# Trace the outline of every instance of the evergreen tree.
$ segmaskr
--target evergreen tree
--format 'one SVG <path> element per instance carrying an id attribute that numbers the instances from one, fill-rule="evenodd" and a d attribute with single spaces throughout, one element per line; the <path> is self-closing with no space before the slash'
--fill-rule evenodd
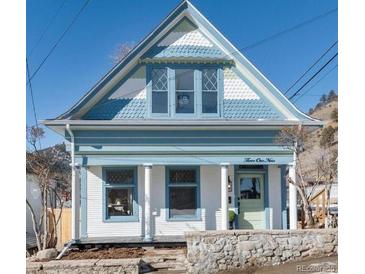
<path id="1" fill-rule="evenodd" d="M 333 101 L 331 100 L 337 99 L 337 95 L 335 91 L 333 90 L 331 90 L 328 95 L 327 98 L 328 101 Z"/>
<path id="2" fill-rule="evenodd" d="M 321 104 L 322 103 L 326 103 L 327 101 L 327 96 L 324 94 L 323 94 L 320 99 Z"/>

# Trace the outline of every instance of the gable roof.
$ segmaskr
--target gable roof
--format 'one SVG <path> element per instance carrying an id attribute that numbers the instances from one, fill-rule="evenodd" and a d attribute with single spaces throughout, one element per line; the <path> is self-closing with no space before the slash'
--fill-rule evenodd
<path id="1" fill-rule="evenodd" d="M 137 65 L 142 62 L 149 62 L 154 59 L 175 58 L 185 57 L 193 52 L 197 52 L 197 58 L 210 58 L 222 61 L 234 62 L 235 66 L 234 70 L 236 74 L 254 87 L 256 92 L 258 93 L 275 108 L 279 110 L 285 120 L 304 124 L 319 125 L 323 123 L 308 116 L 300 111 L 262 74 L 206 19 L 190 2 L 185 0 L 180 3 L 161 23 L 157 28 L 148 35 L 122 60 L 116 65 L 86 94 L 69 110 L 55 119 L 46 121 L 45 124 L 52 124 L 52 121 L 64 121 L 77 120 L 82 117 L 93 107 L 124 77 L 130 74 Z M 199 48 L 197 49 L 193 41 L 187 46 L 178 39 L 198 39 L 206 41 L 207 47 L 204 49 Z M 177 36 L 175 34 L 183 31 L 178 29 L 179 24 L 180 28 L 196 28 L 190 36 L 192 37 Z M 232 107 L 231 114 L 228 118 L 235 118 L 235 113 L 241 109 Z M 165 47 L 167 41 L 172 42 L 173 47 Z M 183 27 L 179 23 L 186 20 Z"/>

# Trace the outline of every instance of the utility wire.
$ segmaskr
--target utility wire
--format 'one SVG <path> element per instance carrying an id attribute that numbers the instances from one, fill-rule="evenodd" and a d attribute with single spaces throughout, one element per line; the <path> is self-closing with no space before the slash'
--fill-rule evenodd
<path id="1" fill-rule="evenodd" d="M 319 74 L 328 64 L 338 56 L 338 53 L 335 54 L 335 55 L 331 57 L 331 59 L 324 64 L 316 73 L 301 86 L 290 98 L 289 96 L 289 100 L 293 99 L 303 88 Z"/>
<path id="2" fill-rule="evenodd" d="M 337 40 L 335 43 L 331 45 L 331 47 L 327 49 L 325 53 L 323 53 L 319 59 L 313 64 L 311 66 L 288 90 L 283 94 L 285 94 L 296 84 L 316 65 L 338 42 Z M 127 96 L 137 92 L 142 92 L 144 88 L 141 87 L 141 88 L 130 91 L 120 96 L 113 98 L 114 99 L 126 98 L 124 97 Z M 105 101 L 98 104 L 98 107 L 111 103 L 112 102 L 106 101 Z M 171 80 L 173 79 L 172 77 L 168 77 L 167 80 Z M 180 75 L 188 74 L 187 73 L 189 72 L 185 72 Z M 233 51 L 232 53 L 234 53 Z"/>
<path id="3" fill-rule="evenodd" d="M 313 22 L 318 20 L 329 15 L 338 10 L 337 8 L 331 10 L 312 18 L 302 22 L 294 26 L 287 29 L 283 30 L 268 37 L 253 43 L 242 48 L 239 50 L 249 50 L 262 44 L 268 41 L 276 38 L 282 35 L 302 27 Z"/>
<path id="4" fill-rule="evenodd" d="M 331 45 L 314 63 L 296 80 L 285 92 L 284 95 L 286 95 L 301 79 L 317 64 L 318 64 L 321 59 L 336 45 L 337 45 L 338 41 L 337 41 Z"/>
<path id="5" fill-rule="evenodd" d="M 270 35 L 270 36 L 258 41 L 241 48 L 235 51 L 229 53 L 224 56 L 225 57 L 229 57 L 229 55 L 234 54 L 243 50 L 251 49 L 264 43 L 269 41 L 270 40 L 278 37 L 311 23 L 322 18 L 327 16 L 336 11 L 337 11 L 337 8 L 331 10 L 312 18 L 298 24 L 287 29 L 281 31 L 277 33 Z M 112 99 L 118 99 L 127 96 L 136 92 L 140 92 L 144 89 L 142 88 L 134 90 Z M 99 107 L 103 105 L 109 104 L 111 102 L 105 101 L 98 104 Z M 34 77 L 34 73 L 31 78 Z M 38 67 L 37 72 L 39 69 Z M 169 77 L 168 80 L 170 79 Z"/>
<path id="6" fill-rule="evenodd" d="M 44 37 L 48 30 L 63 7 L 66 1 L 67 0 L 64 0 L 56 11 L 55 13 L 45 28 L 41 35 L 37 41 L 31 49 L 27 58 L 31 58 L 30 57 L 35 49 L 37 47 Z"/>
<path id="7" fill-rule="evenodd" d="M 329 75 L 332 71 L 338 67 L 337 63 L 333 68 L 332 68 L 325 74 L 314 84 L 307 90 L 297 97 L 293 102 L 295 102 L 299 100 L 301 98 L 307 93 L 311 90 L 319 83 Z M 308 94 L 307 96 L 309 96 Z M 317 94 L 316 96 L 318 96 Z"/>
<path id="8" fill-rule="evenodd" d="M 30 78 L 30 73 L 29 69 L 28 58 L 26 58 L 26 65 L 27 75 L 29 83 L 29 87 L 31 96 L 32 107 L 35 121 L 36 127 L 39 128 L 37 116 L 36 112 L 35 103 L 34 97 L 33 90 Z M 39 137 L 39 145 L 41 149 L 41 141 Z"/>
<path id="9" fill-rule="evenodd" d="M 43 65 L 56 48 L 67 33 L 71 28 L 76 21 L 87 6 L 89 4 L 90 0 L 86 0 L 85 2 L 79 11 L 75 16 L 63 33 L 61 35 L 59 38 L 45 57 L 41 62 L 37 68 L 35 69 L 34 73 L 30 76 L 27 84 L 29 84 L 29 81 L 33 79 Z"/>
<path id="10" fill-rule="evenodd" d="M 38 128 L 38 121 L 36 111 L 34 99 L 34 97 L 32 85 L 30 79 L 30 73 L 29 69 L 28 58 L 26 58 L 26 64 L 27 76 L 29 83 L 29 87 L 31 96 L 32 106 L 33 111 L 36 125 Z"/>

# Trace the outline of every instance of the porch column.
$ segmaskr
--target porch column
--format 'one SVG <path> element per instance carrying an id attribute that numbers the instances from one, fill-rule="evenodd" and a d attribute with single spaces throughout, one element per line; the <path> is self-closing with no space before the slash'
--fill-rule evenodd
<path id="1" fill-rule="evenodd" d="M 228 228 L 228 168 L 229 164 L 227 163 L 222 163 L 221 166 L 221 223 L 222 221 L 221 228 L 223 230 L 227 230 Z"/>
<path id="2" fill-rule="evenodd" d="M 151 176 L 152 164 L 147 163 L 149 164 L 144 164 L 145 174 L 145 189 L 144 187 L 145 194 L 144 198 L 145 204 L 145 212 L 144 210 L 145 216 L 145 233 L 144 240 L 146 241 L 150 241 L 152 240 L 151 233 Z"/>
<path id="3" fill-rule="evenodd" d="M 297 229 L 297 191 L 296 186 L 290 183 L 289 184 L 289 228 L 292 229 Z M 289 167 L 289 175 L 290 179 L 294 182 L 296 182 L 296 173 L 295 162 L 293 162 Z"/>

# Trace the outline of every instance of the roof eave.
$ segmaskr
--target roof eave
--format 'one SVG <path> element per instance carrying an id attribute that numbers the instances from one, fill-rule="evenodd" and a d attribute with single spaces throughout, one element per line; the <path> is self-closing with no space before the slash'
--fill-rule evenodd
<path id="1" fill-rule="evenodd" d="M 60 126 L 70 124 L 68 125 L 87 126 L 155 126 L 210 126 L 243 126 L 247 125 L 252 126 L 268 126 L 266 125 L 283 126 L 301 125 L 308 126 L 323 126 L 325 122 L 317 120 L 241 120 L 221 119 L 199 120 L 201 119 L 191 120 L 185 120 L 181 119 L 171 120 L 167 119 L 163 120 L 98 120 L 63 120 L 56 119 L 52 120 L 45 120 L 41 122 L 47 126 Z"/>

